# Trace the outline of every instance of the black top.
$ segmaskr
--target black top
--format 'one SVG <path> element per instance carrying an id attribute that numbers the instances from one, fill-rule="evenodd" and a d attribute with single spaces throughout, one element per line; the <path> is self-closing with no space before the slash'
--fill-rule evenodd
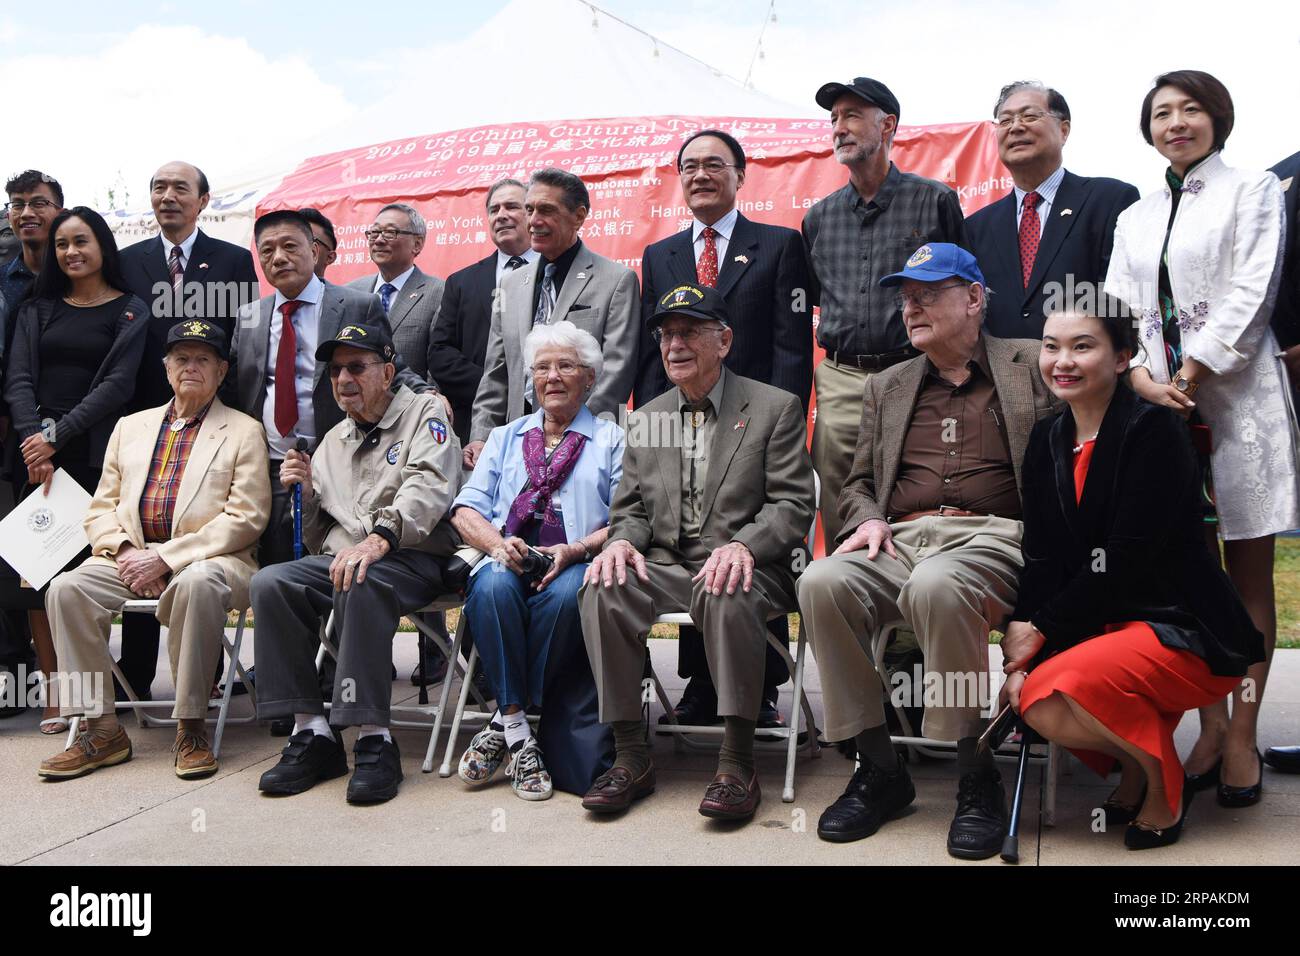
<path id="1" fill-rule="evenodd" d="M 43 414 L 64 414 L 77 406 L 85 397 L 96 374 L 113 344 L 117 319 L 121 312 L 125 295 L 120 295 L 105 303 L 89 307 L 73 306 L 61 300 L 55 304 L 49 323 L 41 330 L 38 346 L 41 372 L 36 385 L 36 400 Z"/>
<path id="2" fill-rule="evenodd" d="M 1073 475 L 1075 423 L 1070 409 L 1038 422 L 1030 437 L 1023 470 L 1024 528 L 1022 547 L 1025 563 L 1012 620 L 1031 621 L 1047 638 L 1040 660 L 1101 634 L 1107 625 L 1133 621 L 1148 622 L 1164 646 L 1186 650 L 1203 659 L 1216 676 L 1242 676 L 1250 664 L 1264 660 L 1263 637 L 1253 625 L 1237 593 L 1205 543 L 1200 510 L 1200 475 L 1186 423 L 1171 410 L 1144 401 L 1123 385 L 1117 389 L 1098 434 L 1081 497 L 1077 502 Z"/>

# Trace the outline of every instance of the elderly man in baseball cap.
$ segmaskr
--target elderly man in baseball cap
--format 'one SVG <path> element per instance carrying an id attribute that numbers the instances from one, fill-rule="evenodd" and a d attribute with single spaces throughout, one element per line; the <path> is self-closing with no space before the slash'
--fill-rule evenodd
<path id="1" fill-rule="evenodd" d="M 171 715 L 178 720 L 174 765 L 176 776 L 186 779 L 208 776 L 219 768 L 204 729 L 212 678 L 221 654 L 221 636 L 229 609 L 247 607 L 249 582 L 256 568 L 252 553 L 271 511 L 266 442 L 259 422 L 224 405 L 215 395 L 228 370 L 225 330 L 204 320 L 190 320 L 170 328 L 162 361 L 175 397 L 165 405 L 122 418 L 110 438 L 100 480 L 84 522 L 93 553 L 82 565 L 53 579 L 46 600 L 61 665 L 62 714 L 86 717 L 72 747 L 42 763 L 37 773 L 50 779 L 75 777 L 131 759 L 132 745 L 114 712 L 108 639 L 113 615 L 130 599 L 157 598 L 156 617 L 166 628 L 177 701 Z"/>
<path id="2" fill-rule="evenodd" d="M 881 278 L 880 285 L 895 294 L 911 345 L 922 354 L 868 378 L 856 453 L 839 502 L 843 523 L 833 555 L 811 563 L 798 582 L 799 602 L 822 676 L 828 738 L 856 741 L 861 763 L 843 795 L 822 814 L 817 831 L 824 840 L 843 842 L 865 838 L 916 798 L 908 772 L 891 745 L 882 705 L 890 689 L 882 687 L 869 652 L 872 638 L 884 626 L 904 624 L 915 633 L 925 658 L 926 679 L 937 693 L 914 691 L 925 702 L 924 735 L 957 743 L 960 781 L 956 814 L 949 830 L 948 851 L 959 858 L 981 859 L 998 853 L 1005 835 L 1007 813 L 1000 779 L 989 752 L 977 753 L 976 743 L 986 724 L 980 713 L 988 704 L 988 636 L 1013 610 L 1021 566 L 1021 464 L 1034 422 L 1051 410 L 1051 397 L 1037 369 L 1038 341 L 989 338 L 982 330 L 986 291 L 976 259 L 957 245 L 934 242 L 918 247 L 901 270 Z"/>

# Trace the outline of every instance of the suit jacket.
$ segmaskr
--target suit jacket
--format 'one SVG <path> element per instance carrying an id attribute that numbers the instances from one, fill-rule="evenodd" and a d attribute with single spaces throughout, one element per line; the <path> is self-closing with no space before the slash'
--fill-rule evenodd
<path id="1" fill-rule="evenodd" d="M 798 401 L 786 391 L 723 370 L 726 379 L 712 443 L 701 506 L 700 542 L 710 550 L 738 540 L 752 551 L 757 566 L 765 566 L 793 585 L 792 559 L 802 550 L 814 509 L 814 476 L 806 445 L 806 421 Z M 675 388 L 628 415 L 622 477 L 611 508 L 609 540 L 626 539 L 654 563 L 681 563 L 681 480 L 679 391 Z"/>
<path id="2" fill-rule="evenodd" d="M 1106 276 L 1118 214 L 1140 198 L 1136 187 L 1114 179 L 1080 177 L 1066 170 L 1045 224 L 1028 287 L 1024 288 L 1020 261 L 1015 192 L 980 210 L 965 221 L 971 249 L 991 291 L 985 327 L 991 335 L 1006 338 L 1041 338 L 1046 315 L 1064 305 L 1074 288 L 1080 296 L 1091 283 L 1093 297 Z"/>
<path id="3" fill-rule="evenodd" d="M 1300 252 L 1300 241 L 1296 240 L 1300 233 L 1300 153 L 1296 153 L 1270 169 L 1283 184 L 1286 222 L 1286 234 L 1278 296 L 1271 323 L 1274 332 L 1284 349 L 1300 343 Z"/>
<path id="4" fill-rule="evenodd" d="M 275 298 L 274 293 L 242 309 L 231 343 L 230 366 L 222 392 L 223 399 L 261 423 L 266 395 L 266 372 Z M 317 342 L 322 343 L 334 337 L 342 326 L 352 324 L 387 325 L 378 296 L 326 282 L 319 310 Z M 316 361 L 313 381 L 313 403 L 317 446 L 327 432 L 345 417 L 333 396 L 331 381 L 324 362 Z M 400 352 L 395 358 L 398 371 L 391 388 L 395 391 L 404 384 L 417 392 L 430 390 L 429 383 L 406 367 Z"/>
<path id="5" fill-rule="evenodd" d="M 837 541 L 849 538 L 865 520 L 888 518 L 890 497 L 898 471 L 904 442 L 926 371 L 927 356 L 922 355 L 867 377 L 860 433 L 851 470 L 839 498 L 839 512 L 844 524 Z M 994 385 L 1004 413 L 1011 460 L 1018 489 L 1023 493 L 1022 464 L 1029 436 L 1036 421 L 1051 412 L 1054 401 L 1038 370 L 1039 341 L 998 339 L 982 333 Z"/>
<path id="6" fill-rule="evenodd" d="M 452 404 L 455 431 L 462 444 L 468 444 L 474 398 L 484 373 L 485 356 L 491 320 L 493 293 L 496 287 L 496 270 L 497 254 L 494 250 L 489 256 L 450 275 L 447 279 L 437 320 L 430 334 L 427 362 L 429 374 Z"/>
<path id="7" fill-rule="evenodd" d="M 269 518 L 271 501 L 265 432 L 257 421 L 224 405 L 215 398 L 198 431 L 178 489 L 169 541 L 152 545 L 175 574 L 197 561 L 212 561 L 222 566 L 238 607 L 247 602 L 248 582 L 257 568 L 252 553 Z M 123 417 L 112 432 L 101 478 L 83 523 L 93 551 L 89 562 L 112 564 L 123 543 L 146 548 L 138 506 L 148 477 L 157 438 L 168 404 Z"/>
<path id="8" fill-rule="evenodd" d="M 1037 424 L 1031 436 L 1025 461 L 1023 554 L 1025 558 L 1013 620 L 1031 621 L 1046 637 L 1044 658 L 1101 634 L 1107 625 L 1141 620 L 1150 624 L 1164 645 L 1196 653 L 1219 676 L 1241 676 L 1250 664 L 1264 659 L 1262 639 L 1217 560 L 1204 546 L 1200 475 L 1186 424 L 1168 409 L 1148 403 L 1122 384 L 1116 391 L 1097 436 L 1081 499 L 1076 498 L 1074 467 L 1075 420 L 1069 408 Z"/>
<path id="9" fill-rule="evenodd" d="M 428 358 L 431 334 L 436 323 L 444 293 L 444 281 L 440 278 L 424 273 L 416 265 L 411 275 L 391 302 L 388 317 L 396 350 L 415 374 L 427 380 L 437 382 L 429 373 Z M 375 274 L 350 281 L 347 286 L 378 297 L 374 292 Z"/>
<path id="10" fill-rule="evenodd" d="M 221 327 L 229 337 L 239 308 L 259 297 L 258 281 L 250 250 L 208 236 L 199 229 L 184 274 L 183 298 L 179 310 L 173 298 L 172 285 L 161 238 L 157 236 L 128 246 L 120 254 L 123 276 L 130 290 L 148 306 L 150 318 L 138 385 L 131 407 L 132 411 L 152 408 L 170 402 L 173 394 L 162 365 L 167 333 L 173 325 L 187 318 L 202 318 Z"/>
<path id="11" fill-rule="evenodd" d="M 638 282 L 633 270 L 593 252 L 584 245 L 573 260 L 557 299 L 551 322 L 567 320 L 592 334 L 603 349 L 603 370 L 585 404 L 595 415 L 614 414 L 628 400 L 635 376 L 638 341 Z M 471 441 L 486 440 L 492 428 L 523 416 L 528 375 L 523 362 L 522 343 L 532 327 L 534 312 L 533 299 L 535 283 L 540 282 L 545 262 L 540 256 L 532 268 L 521 268 L 504 276 L 493 306 L 485 360 L 485 372 L 474 400 Z"/>
<path id="12" fill-rule="evenodd" d="M 736 374 L 768 383 L 796 395 L 807 411 L 812 387 L 813 352 L 811 280 L 801 235 L 794 229 L 754 222 L 739 213 L 718 275 L 717 290 L 727 300 L 734 337 L 725 365 Z M 642 260 L 642 290 L 639 369 L 634 391 L 638 407 L 670 389 L 659 349 L 646 327 L 661 297 L 679 284 L 698 281 L 691 227 L 646 247 Z"/>

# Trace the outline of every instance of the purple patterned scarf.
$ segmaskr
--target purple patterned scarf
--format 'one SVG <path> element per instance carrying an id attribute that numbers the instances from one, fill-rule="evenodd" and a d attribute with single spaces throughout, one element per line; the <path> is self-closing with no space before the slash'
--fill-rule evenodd
<path id="1" fill-rule="evenodd" d="M 537 543 L 542 546 L 567 542 L 567 537 L 552 504 L 552 497 L 567 480 L 586 442 L 586 437 L 576 432 L 568 431 L 548 462 L 545 453 L 543 429 L 537 426 L 524 434 L 523 453 L 528 483 L 511 504 L 503 529 L 503 535 L 525 537 L 532 530 L 539 512 L 543 515 Z"/>

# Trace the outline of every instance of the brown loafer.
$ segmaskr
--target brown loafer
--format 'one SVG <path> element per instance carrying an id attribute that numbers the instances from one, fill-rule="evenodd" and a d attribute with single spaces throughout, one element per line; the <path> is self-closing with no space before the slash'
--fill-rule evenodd
<path id="1" fill-rule="evenodd" d="M 108 738 L 97 737 L 88 730 L 82 729 L 71 747 L 41 763 L 38 769 L 38 776 L 55 779 L 66 779 L 78 777 L 89 773 L 100 767 L 112 766 L 129 760 L 132 754 L 132 747 L 124 729 L 119 725 L 117 732 Z"/>
<path id="2" fill-rule="evenodd" d="M 705 816 L 718 819 L 745 820 L 753 816 L 761 800 L 761 794 L 756 771 L 747 783 L 733 775 L 719 772 L 708 787 L 704 798 L 699 807 L 699 812 Z"/>
<path id="3" fill-rule="evenodd" d="M 640 777 L 633 779 L 630 771 L 622 767 L 615 767 L 598 777 L 582 800 L 582 806 L 589 811 L 600 813 L 616 813 L 626 810 L 633 802 L 655 792 L 655 769 L 651 764 Z"/>
<path id="4" fill-rule="evenodd" d="M 178 730 L 177 738 L 172 749 L 175 754 L 175 775 L 183 779 L 194 779 L 208 776 L 217 772 L 219 765 L 205 736 L 201 734 L 197 734 Z"/>

